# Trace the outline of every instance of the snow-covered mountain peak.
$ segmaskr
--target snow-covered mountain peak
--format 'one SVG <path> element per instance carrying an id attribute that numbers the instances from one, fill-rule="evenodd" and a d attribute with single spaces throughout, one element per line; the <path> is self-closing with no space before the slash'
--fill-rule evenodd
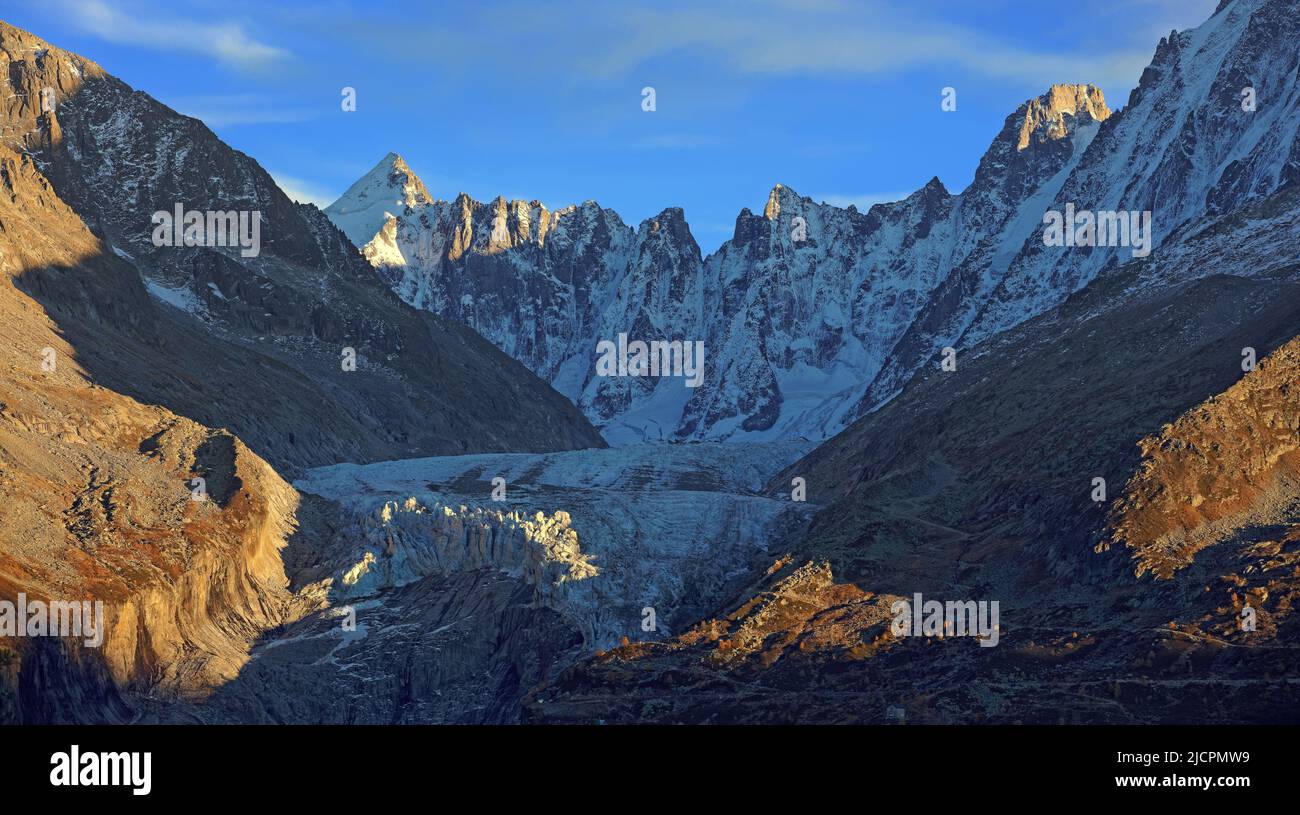
<path id="1" fill-rule="evenodd" d="M 682 207 L 668 207 L 656 215 L 642 221 L 637 230 L 639 235 L 656 236 L 683 243 L 687 240 L 694 241 Z"/>
<path id="2" fill-rule="evenodd" d="M 407 209 L 431 202 L 432 197 L 426 187 L 400 155 L 390 152 L 356 182 L 338 199 L 324 211 L 357 246 L 365 246 L 384 226 L 390 215 L 399 215 Z"/>
<path id="3" fill-rule="evenodd" d="M 776 183 L 770 192 L 764 208 L 764 217 L 771 222 L 779 219 L 783 210 L 798 209 L 801 205 L 811 203 L 811 199 L 801 196 L 787 185 Z"/>
<path id="4" fill-rule="evenodd" d="M 782 188 L 782 184 L 777 184 L 771 191 L 767 202 L 764 209 L 764 216 L 769 220 L 776 220 L 780 215 L 781 208 L 780 203 L 780 199 Z"/>
<path id="5" fill-rule="evenodd" d="M 374 237 L 366 257 L 406 301 L 468 324 L 577 402 L 611 442 L 645 439 L 764 439 L 826 436 L 893 397 L 944 348 L 966 349 L 1057 304 L 1099 274 L 1136 258 L 1137 245 L 1047 246 L 1043 240 L 1044 214 L 1067 208 L 1153 215 L 1143 243 L 1155 249 L 1300 180 L 1299 22 L 1287 0 L 1232 0 L 1201 26 L 1163 39 L 1121 113 L 1112 113 L 1101 90 L 1092 84 L 1056 84 L 1012 110 L 980 159 L 972 184 L 953 194 L 935 177 L 908 197 L 859 211 L 814 202 L 781 183 L 773 186 L 760 212 L 741 210 L 731 239 L 703 259 L 679 208 L 670 208 L 632 228 L 593 201 L 549 212 L 538 203 L 496 201 L 485 206 L 467 199 L 410 210 Z M 595 374 L 595 345 L 622 334 L 640 340 L 698 340 L 708 349 L 703 381 L 694 389 L 673 378 L 605 377 Z"/>
<path id="6" fill-rule="evenodd" d="M 953 197 L 951 193 L 937 176 L 933 176 L 924 186 L 899 201 L 877 203 L 872 206 L 873 211 L 878 206 L 890 211 L 904 208 L 921 206 L 929 209 Z"/>

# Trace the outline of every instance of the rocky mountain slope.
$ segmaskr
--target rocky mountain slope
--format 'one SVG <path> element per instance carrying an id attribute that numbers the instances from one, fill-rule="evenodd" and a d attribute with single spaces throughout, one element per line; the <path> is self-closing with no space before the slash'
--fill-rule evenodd
<path id="1" fill-rule="evenodd" d="M 291 584 L 281 552 L 327 517 L 300 513 L 302 497 L 279 473 L 314 464 L 380 459 L 413 453 L 565 449 L 603 444 L 595 431 L 567 401 L 470 330 L 408 307 L 378 282 L 352 245 L 316 209 L 290 203 L 255 162 L 223 145 L 202 123 L 178 115 L 81 58 L 0 22 L 0 55 L 7 94 L 0 106 L 0 550 L 0 600 L 102 602 L 106 619 L 102 644 L 87 647 L 78 637 L 6 636 L 0 643 L 0 722 L 123 721 L 137 717 L 141 699 L 199 698 L 240 674 L 257 639 L 323 604 L 327 598 Z M 151 239 L 152 213 L 175 203 L 194 209 L 261 210 L 264 246 L 257 257 L 242 257 L 238 247 L 158 247 Z M 339 365 L 343 348 L 357 350 L 356 371 Z"/>
<path id="2" fill-rule="evenodd" d="M 278 551 L 294 531 L 297 492 L 237 438 L 98 385 L 63 329 L 68 314 L 52 315 L 22 289 L 20 275 L 46 270 L 90 282 L 76 294 L 76 279 L 63 283 L 84 308 L 129 320 L 123 298 L 99 297 L 97 282 L 135 273 L 125 262 L 110 254 L 54 192 L 31 159 L 0 145 L 0 410 L 0 598 L 13 603 L 21 592 L 32 601 L 100 601 L 106 614 L 102 647 L 83 647 L 84 639 L 4 638 L 0 643 L 0 721 L 125 721 L 133 715 L 123 692 L 199 693 L 238 674 L 257 635 L 297 614 Z M 195 501 L 191 479 L 204 477 L 211 500 Z M 137 282 L 138 315 L 151 307 Z"/>
<path id="3" fill-rule="evenodd" d="M 1271 271 L 1255 278 L 1217 274 L 1150 290 L 1143 281 L 1174 273 L 1161 257 L 1108 270 L 1061 305 L 979 346 L 955 372 L 927 371 L 886 407 L 865 417 L 772 480 L 768 495 L 781 495 L 795 475 L 807 479 L 809 499 L 821 505 L 805 538 L 760 572 L 717 613 L 679 637 L 631 644 L 573 667 L 531 700 L 526 713 L 534 721 L 1206 723 L 1300 721 L 1300 627 L 1292 611 L 1300 588 L 1300 493 L 1294 471 L 1297 426 L 1295 337 L 1300 333 L 1300 257 L 1274 254 L 1273 241 L 1288 245 L 1300 237 L 1300 192 L 1295 187 L 1265 201 L 1217 232 L 1217 253 L 1246 246 L 1265 224 L 1274 231 L 1258 252 L 1232 255 Z M 960 636 L 907 637 L 893 632 L 893 603 L 918 594 L 942 601 L 1000 602 L 999 643 L 991 648 Z M 1261 360 L 1256 370 L 1242 372 L 1247 347 Z"/>
<path id="4" fill-rule="evenodd" d="M 0 53 L 10 92 L 4 119 L 5 144 L 31 155 L 59 198 L 68 204 L 117 258 L 117 282 L 105 282 L 87 313 L 68 314 L 64 327 L 86 366 L 103 386 L 161 405 L 208 425 L 228 428 L 277 465 L 298 466 L 486 450 L 551 450 L 603 444 L 588 423 L 560 396 L 463 326 L 408 307 L 381 285 L 344 236 L 314 206 L 291 203 L 256 162 L 224 145 L 202 122 L 184 117 L 110 76 L 96 65 L 8 25 L 0 28 Z M 155 246 L 153 214 L 178 205 L 188 210 L 261 212 L 260 254 L 245 258 L 238 246 Z M 54 314 L 70 311 L 87 286 L 73 271 L 19 270 L 28 290 Z M 356 357 L 355 371 L 344 368 L 346 354 Z"/>
<path id="5" fill-rule="evenodd" d="M 1087 251 L 1043 245 L 1043 213 L 1052 210 L 1151 212 L 1151 246 L 1167 248 L 1193 236 L 1212 219 L 1257 201 L 1293 182 L 1300 163 L 1300 105 L 1295 86 L 1297 24 L 1289 4 L 1275 0 L 1225 2 L 1205 25 L 1164 38 L 1122 112 L 1113 116 L 1096 87 L 1058 84 L 1012 113 L 981 159 L 972 185 L 955 195 L 936 179 L 901 202 L 875 205 L 866 214 L 813 202 L 778 184 L 760 215 L 742 211 L 732 238 L 703 260 L 680 210 L 669 209 L 633 229 L 592 202 L 552 213 L 537 202 L 434 201 L 403 162 L 391 155 L 328 209 L 399 295 L 410 303 L 467 323 L 574 400 L 610 440 L 825 438 L 895 396 L 911 376 L 950 347 L 962 351 L 1057 304 L 1111 266 L 1133 259 L 1134 246 L 1097 246 Z M 694 391 L 675 379 L 595 377 L 595 344 L 625 331 L 632 339 L 702 339 L 708 352 L 705 384 Z"/>

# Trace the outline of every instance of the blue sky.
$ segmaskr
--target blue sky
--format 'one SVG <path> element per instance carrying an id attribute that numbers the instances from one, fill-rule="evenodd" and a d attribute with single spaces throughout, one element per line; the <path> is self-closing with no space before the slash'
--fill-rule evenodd
<path id="1" fill-rule="evenodd" d="M 669 206 L 682 206 L 702 249 L 710 252 L 731 235 L 739 209 L 760 210 L 777 182 L 818 200 L 863 206 L 904 196 L 936 175 L 955 193 L 969 184 L 979 158 L 1011 110 L 1055 82 L 1091 82 L 1103 88 L 1111 108 L 1121 108 L 1162 35 L 1202 23 L 1217 0 L 1074 0 L 1068 4 L 1018 0 L 805 0 L 602 2 L 293 2 L 105 0 L 6 0 L 3 19 L 97 62 L 118 77 L 180 111 L 203 119 L 228 143 L 254 157 L 294 196 L 325 205 L 391 150 L 403 155 L 436 196 L 537 198 L 551 207 L 594 199 L 633 225 Z M 356 88 L 357 111 L 340 110 L 343 87 Z M 957 111 L 940 110 L 942 88 L 957 90 Z M 656 111 L 642 111 L 642 88 L 655 88 Z"/>

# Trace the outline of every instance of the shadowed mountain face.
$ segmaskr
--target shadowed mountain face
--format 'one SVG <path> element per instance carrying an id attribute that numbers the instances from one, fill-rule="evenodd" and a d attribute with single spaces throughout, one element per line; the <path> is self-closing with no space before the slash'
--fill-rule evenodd
<path id="1" fill-rule="evenodd" d="M 0 26 L 0 48 L 13 97 L 7 102 L 5 142 L 30 154 L 57 194 L 103 241 L 106 273 L 94 278 L 64 267 L 9 270 L 61 323 L 85 365 L 103 386 L 167 407 L 205 424 L 229 428 L 277 465 L 294 466 L 488 450 L 546 450 L 603 445 L 593 428 L 564 399 L 463 326 L 407 307 L 380 284 L 353 247 L 316 208 L 290 202 L 255 161 L 225 146 L 200 121 L 181 116 L 104 73 L 97 65 L 8 26 Z M 260 212 L 260 255 L 243 258 L 239 247 L 155 246 L 153 214 L 179 205 L 187 210 Z M 356 370 L 344 370 L 344 355 L 355 354 Z M 55 104 L 42 101 L 47 87 Z"/>
<path id="2" fill-rule="evenodd" d="M 0 23 L 0 64 L 8 92 L 0 115 L 0 498 L 0 599 L 13 603 L 103 602 L 99 643 L 7 631 L 0 643 L 0 721 L 124 721 L 138 715 L 137 693 L 164 699 L 197 698 L 239 675 L 257 638 L 321 605 L 319 596 L 292 588 L 280 552 L 299 535 L 314 539 L 316 516 L 299 517 L 300 495 L 276 471 L 316 464 L 468 451 L 568 449 L 604 445 L 598 434 L 566 399 L 465 327 L 411 309 L 390 293 L 319 211 L 289 202 L 254 161 L 224 146 L 199 122 L 179 116 L 83 59 Z M 179 203 L 194 210 L 259 210 L 263 243 L 259 256 L 242 258 L 238 248 L 154 246 L 151 214 Z M 356 352 L 355 371 L 339 364 L 345 350 Z"/>
<path id="3" fill-rule="evenodd" d="M 1300 504 L 1294 457 L 1300 415 L 1294 338 L 1300 331 L 1300 258 L 1281 263 L 1270 250 L 1237 255 L 1241 263 L 1271 263 L 1275 272 L 1263 278 L 1209 277 L 1134 295 L 1142 279 L 1173 274 L 1177 259 L 1130 264 L 1103 275 L 1062 305 L 962 356 L 956 371 L 927 370 L 888 405 L 853 425 L 770 482 L 769 494 L 789 493 L 792 478 L 806 478 L 809 500 L 822 504 L 805 539 L 716 615 L 677 639 L 622 648 L 574 668 L 538 697 L 528 711 L 538 721 L 886 721 L 895 707 L 911 722 L 1264 722 L 1300 720 L 1300 620 L 1291 611 L 1300 588 Z M 919 594 L 940 601 L 999 601 L 999 644 L 983 648 L 971 637 L 907 637 L 892 632 L 893 602 Z M 1300 238 L 1300 208 L 1292 189 L 1243 215 L 1237 232 L 1220 230 L 1219 245 L 1246 248 L 1263 222 L 1278 230 L 1265 245 Z M 1259 357 L 1259 369 L 1243 373 L 1243 359 Z M 1255 628 L 1242 627 L 1248 605 Z"/>
<path id="4" fill-rule="evenodd" d="M 94 329 L 99 320 L 146 325 L 153 308 L 138 281 L 129 265 L 104 250 L 29 159 L 0 144 L 0 317 L 0 598 L 13 603 L 22 594 L 31 602 L 103 602 L 99 645 L 85 646 L 88 637 L 60 639 L 6 636 L 0 642 L 0 721 L 124 721 L 134 715 L 122 692 L 197 693 L 236 676 L 259 632 L 296 615 L 278 550 L 294 530 L 298 495 L 269 465 L 228 433 L 200 425 L 163 407 L 145 404 L 98 384 L 72 339 L 89 335 L 113 348 L 116 334 Z M 63 310 L 47 310 L 22 288 L 33 280 L 58 289 Z M 196 476 L 211 488 L 210 500 L 193 500 Z M 65 329 L 75 319 L 85 320 L 84 334 Z"/>

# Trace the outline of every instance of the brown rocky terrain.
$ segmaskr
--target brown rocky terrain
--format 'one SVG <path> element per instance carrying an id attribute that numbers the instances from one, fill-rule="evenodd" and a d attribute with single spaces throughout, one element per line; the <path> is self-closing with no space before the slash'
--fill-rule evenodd
<path id="1" fill-rule="evenodd" d="M 1141 276 L 1169 274 L 1159 261 L 1129 264 L 1103 276 L 1060 307 L 960 357 L 957 372 L 925 371 L 891 404 L 864 418 L 771 481 L 771 495 L 788 491 L 791 477 L 806 477 L 810 500 L 823 504 L 808 534 L 718 613 L 682 637 L 621 647 L 568 670 L 527 706 L 531 721 L 794 722 L 1167 722 L 1300 722 L 1300 619 L 1291 614 L 1300 579 L 1295 461 L 1299 267 L 1263 249 L 1257 262 L 1275 269 L 1261 280 L 1219 276 L 1128 296 Z M 940 600 L 998 600 L 1001 607 L 999 645 L 983 649 L 970 637 L 899 637 L 890 632 L 890 603 L 917 593 Z M 1293 190 L 1256 212 L 1296 211 Z M 1259 370 L 1242 374 L 1243 347 L 1259 353 Z M 1254 631 L 1240 625 L 1247 605 L 1258 615 Z M 1107 479 L 1107 499 L 1093 501 L 1097 477 Z M 1234 234 L 1231 244 L 1248 251 L 1250 242 Z"/>
<path id="2" fill-rule="evenodd" d="M 1099 546 L 1103 551 L 1112 541 L 1129 546 L 1140 576 L 1148 570 L 1165 579 L 1193 563 L 1196 553 L 1245 528 L 1285 522 L 1296 513 L 1295 500 L 1300 495 L 1297 468 L 1300 463 L 1300 413 L 1295 404 L 1300 388 L 1300 340 L 1293 339 L 1264 359 L 1256 371 L 1139 442 L 1143 463 L 1126 487 L 1123 499 L 1112 508 L 1112 538 Z"/>
<path id="3" fill-rule="evenodd" d="M 30 721 L 78 719 L 115 720 L 130 715 L 118 689 L 199 692 L 236 675 L 258 633 L 294 614 L 279 550 L 294 530 L 298 494 L 266 463 L 228 433 L 207 428 L 160 407 L 147 405 L 96 384 L 55 320 L 18 286 L 14 271 L 46 264 L 72 269 L 89 278 L 112 274 L 98 241 L 55 195 L 29 159 L 0 146 L 0 256 L 7 272 L 0 279 L 0 523 L 5 535 L 0 564 L 0 596 L 11 600 L 21 591 L 31 599 L 102 600 L 110 613 L 102 649 L 79 649 L 73 640 L 7 639 L 0 694 L 0 719 Z M 198 474 L 207 479 L 210 501 L 193 501 L 190 480 Z"/>
<path id="4" fill-rule="evenodd" d="M 301 496 L 279 473 L 319 463 L 453 452 L 604 446 L 601 438 L 572 405 L 470 330 L 407 307 L 377 281 L 356 250 L 315 208 L 290 203 L 255 162 L 223 145 L 207 128 L 126 87 L 90 62 L 0 22 L 0 61 L 9 94 L 0 107 L 0 570 L 0 599 L 102 601 L 108 622 L 102 648 L 84 647 L 71 638 L 18 637 L 0 643 L 0 722 L 123 721 L 141 716 L 143 700 L 199 700 L 240 674 L 256 641 L 324 603 L 322 593 L 289 581 L 283 551 L 317 535 L 322 512 L 300 513 Z M 242 259 L 236 250 L 200 247 L 172 251 L 149 242 L 150 213 L 171 200 L 199 209 L 260 209 L 266 218 L 262 256 Z M 150 291 L 210 292 L 205 309 L 178 309 Z M 358 350 L 357 371 L 343 371 L 338 360 L 344 346 Z M 182 168 L 173 163 L 188 152 L 205 162 Z M 59 105 L 45 109 L 44 89 L 53 89 Z M 205 493 L 192 492 L 195 477 L 204 479 Z"/>

